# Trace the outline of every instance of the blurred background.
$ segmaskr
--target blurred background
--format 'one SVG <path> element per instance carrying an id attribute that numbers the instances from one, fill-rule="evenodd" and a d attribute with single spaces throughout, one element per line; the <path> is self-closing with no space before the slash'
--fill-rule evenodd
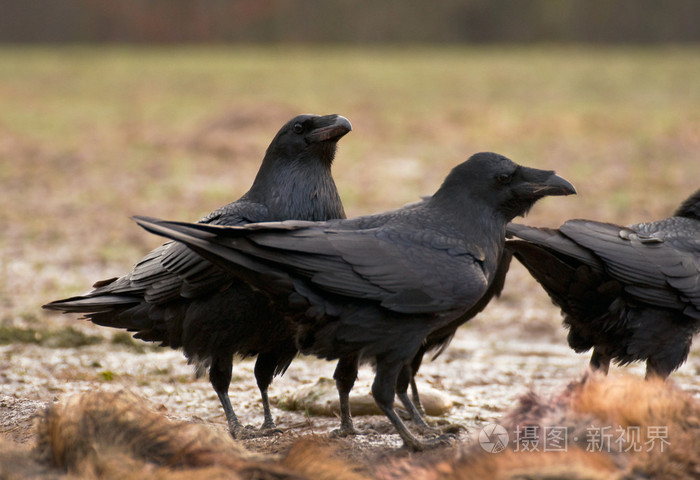
<path id="1" fill-rule="evenodd" d="M 0 4 L 3 14 L 0 18 L 0 40 L 16 42 L 122 42 L 133 43 L 288 42 L 326 42 L 359 44 L 383 42 L 461 43 L 466 42 L 581 42 L 598 44 L 619 43 L 696 42 L 700 34 L 697 27 L 700 6 L 694 0 L 672 0 L 662 3 L 652 0 L 618 0 L 613 2 L 602 0 L 445 0 L 438 2 L 419 0 L 256 0 L 70 0 L 49 4 L 40 0 L 1 0 Z"/>
<path id="2" fill-rule="evenodd" d="M 577 185 L 578 196 L 544 199 L 524 221 L 553 227 L 574 216 L 627 224 L 666 217 L 700 185 L 700 2 L 679 0 L 508 0 L 428 1 L 370 0 L 62 0 L 0 0 L 0 393 L 17 401 L 2 422 L 25 421 L 36 408 L 57 394 L 103 382 L 137 383 L 172 408 L 192 408 L 196 415 L 218 415 L 220 408 L 206 381 L 195 382 L 180 353 L 145 350 L 125 336 L 69 317 L 45 314 L 39 305 L 88 290 L 93 281 L 127 273 L 138 259 L 162 241 L 136 227 L 128 217 L 137 214 L 192 221 L 241 196 L 250 185 L 269 141 L 282 124 L 297 113 L 342 114 L 353 123 L 353 131 L 341 140 L 333 171 L 349 217 L 394 208 L 434 191 L 451 168 L 479 150 L 497 151 L 524 165 L 553 169 Z M 471 414 L 483 419 L 508 406 L 513 386 L 567 379 L 582 372 L 589 357 L 568 350 L 558 311 L 519 265 L 514 265 L 503 297 L 467 326 L 464 343 L 457 341 L 440 361 L 454 362 L 456 372 L 473 372 L 444 375 L 449 369 L 422 371 L 430 382 L 460 398 L 477 388 Z M 686 385 L 698 385 L 700 358 L 697 347 L 677 376 Z M 294 374 L 294 364 L 283 381 L 315 381 L 317 374 Z M 249 361 L 239 379 L 255 388 Z M 241 417 L 257 423 L 255 402 Z M 533 342 L 546 344 L 535 356 Z M 283 392 L 285 383 L 274 383 L 272 389 Z M 506 392 L 493 390 L 494 383 L 507 387 Z"/>

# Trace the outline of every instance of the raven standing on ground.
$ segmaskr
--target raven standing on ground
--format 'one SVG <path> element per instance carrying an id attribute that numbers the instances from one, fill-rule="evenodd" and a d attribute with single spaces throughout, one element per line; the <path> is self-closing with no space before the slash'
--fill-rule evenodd
<path id="1" fill-rule="evenodd" d="M 547 195 L 573 194 L 573 186 L 553 172 L 523 167 L 498 154 L 480 153 L 454 168 L 437 192 L 428 200 L 390 212 L 351 219 L 315 223 L 294 221 L 238 227 L 222 227 L 173 222 L 137 217 L 137 222 L 149 231 L 183 242 L 208 259 L 266 292 L 297 329 L 297 342 L 301 352 L 344 362 L 347 376 L 340 382 L 341 408 L 355 378 L 357 361 L 370 360 L 377 365 L 372 389 L 374 400 L 393 424 L 408 448 L 418 450 L 440 444 L 439 438 L 424 443 L 412 435 L 395 412 L 393 405 L 398 375 L 409 365 L 427 336 L 461 316 L 477 303 L 492 283 L 503 250 L 506 222 L 528 211 L 537 200 Z M 344 421 L 350 420 L 346 402 L 342 415 Z"/>
<path id="2" fill-rule="evenodd" d="M 558 229 L 537 228 L 510 223 L 507 232 L 521 240 L 509 240 L 506 245 L 547 292 L 554 303 L 562 309 L 565 325 L 569 328 L 568 343 L 578 353 L 592 349 L 591 368 L 607 373 L 611 359 L 622 365 L 646 359 L 647 377 L 653 375 L 665 378 L 686 360 L 694 334 L 700 330 L 700 189 L 687 199 L 670 218 L 626 227 L 587 220 L 569 220 Z"/>
<path id="3" fill-rule="evenodd" d="M 44 308 L 66 312 L 79 312 L 96 324 L 137 332 L 134 337 L 183 350 L 188 359 L 200 367 L 208 367 L 210 380 L 223 406 L 232 436 L 255 435 L 253 431 L 243 429 L 234 412 L 228 395 L 234 355 L 257 356 L 255 374 L 262 398 L 265 419 L 260 433 L 272 432 L 275 426 L 270 411 L 267 389 L 274 376 L 285 371 L 297 353 L 293 335 L 280 316 L 271 310 L 267 297 L 204 259 L 180 243 L 168 242 L 148 254 L 125 276 L 97 282 L 93 290 L 83 295 L 49 303 Z M 318 221 L 346 217 L 331 172 L 338 140 L 352 129 L 348 120 L 341 116 L 300 115 L 283 125 L 269 146 L 251 189 L 238 200 L 211 213 L 199 222 L 216 225 L 240 225 L 255 222 L 295 219 Z M 187 273 L 177 274 L 176 267 Z"/>

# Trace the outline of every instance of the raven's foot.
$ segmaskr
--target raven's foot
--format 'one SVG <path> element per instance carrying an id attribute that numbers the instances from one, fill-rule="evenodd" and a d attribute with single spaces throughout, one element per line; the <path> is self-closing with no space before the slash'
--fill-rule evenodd
<path id="1" fill-rule="evenodd" d="M 341 425 L 341 427 L 337 429 L 332 430 L 330 433 L 331 436 L 337 438 L 341 438 L 358 435 L 358 432 L 355 430 L 354 425 L 350 424 L 351 425 Z"/>
<path id="2" fill-rule="evenodd" d="M 455 438 L 453 435 L 440 435 L 435 437 L 425 438 L 420 440 L 412 436 L 403 438 L 405 447 L 409 450 L 414 451 L 423 451 L 443 447 L 451 446 Z"/>
<path id="3" fill-rule="evenodd" d="M 272 436 L 279 435 L 285 432 L 281 429 L 277 428 L 274 422 L 265 421 L 258 430 L 259 436 L 267 437 L 268 436 Z"/>
<path id="4" fill-rule="evenodd" d="M 283 433 L 284 433 L 284 431 L 280 429 L 275 427 L 271 428 L 263 428 L 261 427 L 257 432 L 259 437 L 267 437 L 279 435 Z"/>
<path id="5" fill-rule="evenodd" d="M 428 422 L 426 418 L 415 413 L 411 419 L 415 429 L 419 433 L 423 435 L 433 435 L 438 436 L 444 434 L 454 434 L 458 433 L 462 430 L 467 430 L 463 426 L 456 424 L 452 424 L 444 420 L 435 422 L 435 421 Z"/>
<path id="6" fill-rule="evenodd" d="M 251 438 L 252 433 L 256 431 L 255 427 L 248 425 L 244 426 L 240 424 L 234 425 L 229 425 L 229 431 L 231 435 L 234 439 L 240 440 L 242 439 Z"/>
<path id="7" fill-rule="evenodd" d="M 423 435 L 439 435 L 443 433 L 443 430 L 433 425 L 428 424 L 426 420 L 426 416 L 420 403 L 416 404 L 415 401 L 418 396 L 414 396 L 414 400 L 412 401 L 405 392 L 399 392 L 397 395 L 404 405 L 405 408 L 408 415 L 418 432 Z"/>
<path id="8" fill-rule="evenodd" d="M 432 426 L 425 422 L 417 423 L 419 422 L 414 422 L 415 430 L 422 435 L 431 436 L 440 436 L 443 432 L 442 430 L 436 427 Z"/>
<path id="9" fill-rule="evenodd" d="M 438 435 L 445 434 L 458 434 L 463 431 L 468 430 L 462 425 L 458 424 L 449 422 L 443 419 L 436 422 L 431 422 L 428 424 L 430 429 L 433 431 L 429 432 L 420 432 L 424 434 L 429 433 L 433 433 Z"/>

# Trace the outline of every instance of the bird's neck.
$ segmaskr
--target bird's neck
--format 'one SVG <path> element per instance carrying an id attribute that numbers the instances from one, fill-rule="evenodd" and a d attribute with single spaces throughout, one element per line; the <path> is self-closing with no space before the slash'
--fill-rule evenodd
<path id="1" fill-rule="evenodd" d="M 270 220 L 283 220 L 292 219 L 321 221 L 338 218 L 345 218 L 345 213 L 334 181 L 331 175 L 331 165 L 304 160 L 292 162 L 286 169 L 268 169 L 260 172 L 253 185 L 246 195 L 246 200 L 264 204 L 268 209 L 270 216 Z"/>
<path id="2" fill-rule="evenodd" d="M 450 230 L 445 232 L 454 238 L 458 238 L 466 244 L 478 246 L 481 252 L 484 262 L 493 268 L 488 268 L 487 271 L 494 271 L 501 257 L 505 241 L 505 232 L 508 221 L 498 210 L 493 208 L 477 198 L 473 198 L 468 195 L 453 195 L 443 200 L 442 198 L 432 199 L 429 208 L 436 208 L 436 213 L 430 217 L 441 219 L 443 225 L 437 228 Z"/>

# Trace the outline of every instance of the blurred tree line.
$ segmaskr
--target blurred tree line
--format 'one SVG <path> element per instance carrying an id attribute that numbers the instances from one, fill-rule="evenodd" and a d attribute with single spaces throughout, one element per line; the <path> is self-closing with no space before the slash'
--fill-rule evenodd
<path id="1" fill-rule="evenodd" d="M 601 43 L 684 43 L 700 41 L 700 0 L 365 0 L 0 0 L 0 42 L 109 42 L 164 43 L 231 42 L 335 42 L 339 43 L 410 42 L 568 42 Z"/>

